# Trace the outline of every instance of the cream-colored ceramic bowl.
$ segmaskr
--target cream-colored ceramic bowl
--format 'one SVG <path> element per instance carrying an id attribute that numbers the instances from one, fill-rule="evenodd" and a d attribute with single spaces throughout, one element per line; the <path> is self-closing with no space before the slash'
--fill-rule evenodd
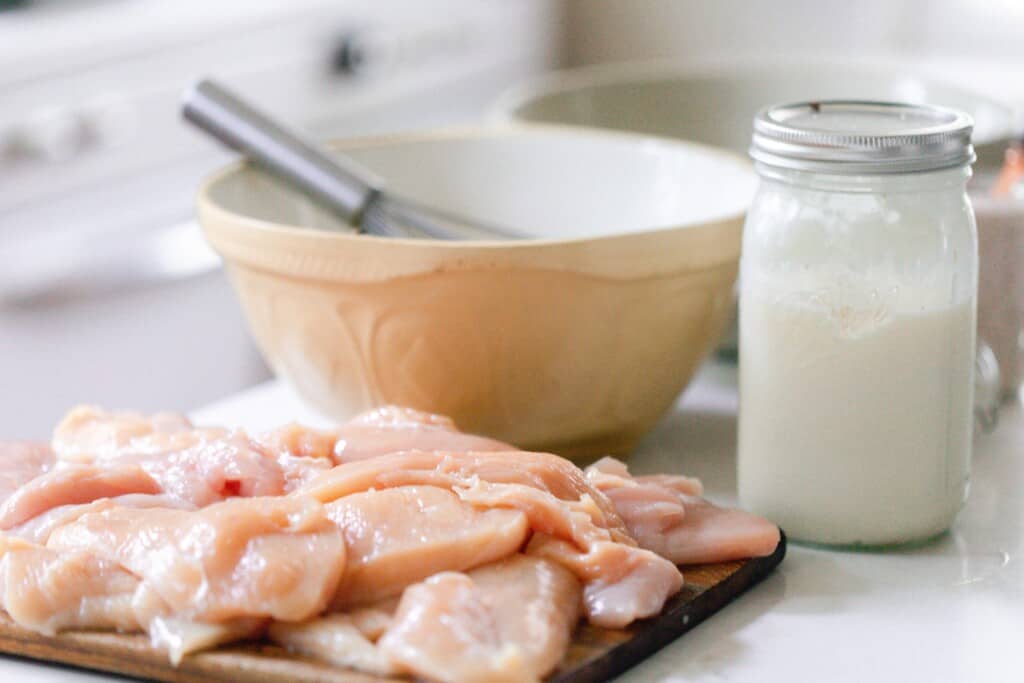
<path id="1" fill-rule="evenodd" d="M 396 403 L 451 415 L 461 427 L 531 448 L 542 448 L 574 456 L 627 452 L 671 404 L 719 334 L 730 310 L 744 213 L 756 181 L 747 163 L 738 157 L 701 146 L 620 133 L 542 126 L 468 130 L 341 143 L 338 147 L 380 175 L 395 192 L 448 211 L 526 231 L 537 238 L 518 242 L 452 242 L 387 239 L 358 235 L 307 200 L 248 166 L 234 165 L 213 176 L 200 191 L 199 214 L 208 239 L 224 258 L 256 339 L 272 367 L 313 406 L 338 419 L 379 404 Z"/>

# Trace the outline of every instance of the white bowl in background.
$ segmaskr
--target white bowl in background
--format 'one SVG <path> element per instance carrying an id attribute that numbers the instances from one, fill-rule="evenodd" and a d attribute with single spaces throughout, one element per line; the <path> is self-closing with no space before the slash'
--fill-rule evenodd
<path id="1" fill-rule="evenodd" d="M 609 64 L 555 72 L 514 87 L 499 98 L 492 111 L 495 118 L 505 121 L 565 124 L 632 131 L 704 143 L 745 154 L 749 145 L 753 117 L 760 108 L 773 104 L 810 100 L 837 99 L 891 100 L 942 105 L 968 112 L 975 120 L 974 142 L 982 165 L 1000 164 L 1004 148 L 1015 133 L 1015 113 L 1009 106 L 964 88 L 922 75 L 911 65 L 894 62 L 855 63 L 815 59 L 744 59 L 694 63 L 667 61 Z"/>

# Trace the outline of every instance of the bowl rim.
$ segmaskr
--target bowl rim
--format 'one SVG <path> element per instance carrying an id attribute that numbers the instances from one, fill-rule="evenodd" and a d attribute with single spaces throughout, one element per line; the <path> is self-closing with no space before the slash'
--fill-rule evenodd
<path id="1" fill-rule="evenodd" d="M 587 88 L 630 83 L 643 83 L 672 79 L 720 78 L 746 74 L 797 69 L 803 70 L 827 68 L 843 70 L 847 73 L 874 74 L 886 73 L 892 78 L 909 78 L 951 89 L 984 103 L 1001 114 L 1001 120 L 992 125 L 992 135 L 974 143 L 983 145 L 1014 137 L 1017 117 L 1024 114 L 1008 103 L 950 79 L 935 76 L 909 61 L 883 57 L 866 58 L 853 61 L 832 57 L 815 57 L 812 64 L 807 58 L 778 56 L 758 58 L 747 55 L 690 59 L 670 58 L 643 59 L 594 64 L 551 71 L 516 84 L 502 91 L 488 109 L 486 119 L 494 123 L 517 123 L 537 125 L 574 125 L 588 127 L 581 124 L 554 124 L 534 122 L 519 115 L 519 110 L 532 101 L 559 94 L 570 94 Z"/>
<path id="2" fill-rule="evenodd" d="M 234 211 L 215 200 L 211 193 L 216 184 L 250 167 L 244 158 L 219 168 L 206 175 L 201 182 L 197 194 L 197 206 L 200 216 L 209 216 L 214 220 L 226 220 L 242 224 L 258 233 L 296 239 L 330 240 L 335 242 L 357 240 L 361 242 L 437 249 L 452 251 L 502 250 L 576 245 L 619 240 L 626 238 L 636 239 L 676 231 L 682 231 L 744 219 L 750 200 L 737 200 L 736 206 L 723 214 L 687 224 L 673 224 L 641 228 L 636 230 L 599 235 L 564 237 L 531 237 L 520 240 L 482 240 L 448 241 L 376 236 L 350 232 L 333 232 L 315 228 L 287 224 Z M 631 131 L 610 130 L 565 124 L 509 121 L 500 123 L 452 126 L 442 128 L 328 140 L 326 144 L 331 149 L 362 149 L 433 141 L 486 139 L 519 135 L 551 135 L 633 141 L 640 145 L 696 150 L 733 165 L 745 172 L 753 179 L 756 175 L 750 160 L 734 152 L 698 142 L 668 138 Z"/>

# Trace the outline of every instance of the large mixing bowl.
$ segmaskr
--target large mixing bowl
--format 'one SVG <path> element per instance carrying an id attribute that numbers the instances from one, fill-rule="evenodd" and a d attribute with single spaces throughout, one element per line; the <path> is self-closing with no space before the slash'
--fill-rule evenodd
<path id="1" fill-rule="evenodd" d="M 754 114 L 765 105 L 819 99 L 851 99 L 890 100 L 944 105 L 968 112 L 975 120 L 974 142 L 982 165 L 1001 164 L 1003 151 L 1015 132 L 1014 112 L 1008 106 L 972 91 L 922 74 L 920 68 L 900 63 L 855 64 L 841 61 L 794 59 L 737 59 L 693 64 L 661 62 L 602 65 L 554 73 L 516 87 L 503 95 L 493 109 L 498 119 L 566 124 L 642 132 L 719 146 L 744 155 L 749 144 Z"/>
<path id="2" fill-rule="evenodd" d="M 389 239 L 358 235 L 301 196 L 250 167 L 236 164 L 214 175 L 199 192 L 199 215 L 208 239 L 224 259 L 255 336 L 271 366 L 313 406 L 340 419 L 376 405 L 395 403 L 453 416 L 460 427 L 531 448 L 542 448 L 572 456 L 628 452 L 675 399 L 720 333 L 731 308 L 744 212 L 756 183 L 747 163 L 733 155 L 696 145 L 618 133 L 541 126 L 473 130 L 348 142 L 337 146 L 385 179 L 389 187 L 415 200 L 486 222 L 522 229 L 536 238 L 514 242 L 453 242 Z"/>

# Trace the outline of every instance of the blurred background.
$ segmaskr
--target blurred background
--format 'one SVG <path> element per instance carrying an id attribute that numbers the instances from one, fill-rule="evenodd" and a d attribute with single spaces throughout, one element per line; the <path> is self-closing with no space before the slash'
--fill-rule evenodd
<path id="1" fill-rule="evenodd" d="M 1008 141 L 1020 133 L 1024 97 L 1024 2 L 1017 0 L 873 0 L 854 3 L 831 0 L 573 0 L 289 0 L 177 0 L 0 0 L 0 433 L 7 437 L 43 437 L 69 405 L 86 400 L 117 408 L 188 410 L 268 378 L 215 256 L 206 246 L 193 219 L 194 195 L 201 178 L 232 157 L 179 122 L 179 94 L 196 77 L 214 75 L 275 114 L 322 139 L 515 117 L 642 128 L 741 149 L 749 137 L 749 103 L 790 98 L 793 86 L 769 79 L 778 75 L 831 92 L 860 96 L 877 92 L 918 100 L 945 93 L 973 109 L 988 146 L 985 167 L 994 172 Z M 585 96 L 548 105 L 530 98 L 605 80 L 602 63 L 656 59 L 683 73 L 699 73 L 705 90 L 675 90 L 672 101 L 699 105 L 678 115 L 649 92 L 665 120 L 605 117 L 600 98 Z M 542 78 L 549 70 L 587 66 L 591 75 L 567 80 Z M 760 69 L 756 78 L 735 78 L 734 65 Z M 729 135 L 700 125 L 727 120 Z M 667 130 L 680 120 L 692 129 Z"/>

